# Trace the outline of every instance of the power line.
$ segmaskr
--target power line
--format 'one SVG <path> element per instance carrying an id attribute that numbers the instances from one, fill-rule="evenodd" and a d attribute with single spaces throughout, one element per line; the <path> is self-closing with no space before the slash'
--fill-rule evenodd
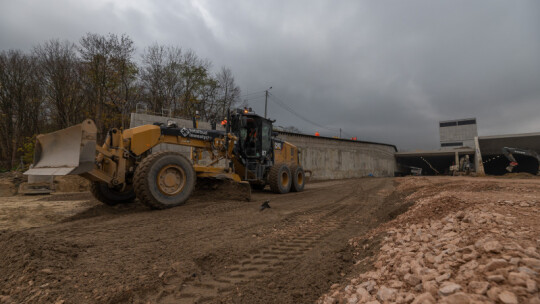
<path id="1" fill-rule="evenodd" d="M 257 96 L 243 99 L 240 101 L 249 101 L 260 100 L 264 98 L 266 96 L 262 95 L 261 96 Z"/>
<path id="2" fill-rule="evenodd" d="M 355 136 L 352 136 L 352 135 L 348 133 L 343 130 L 342 131 L 343 135 L 346 135 L 344 136 L 352 138 Z"/>
<path id="3" fill-rule="evenodd" d="M 252 95 L 265 93 L 265 90 L 261 91 L 260 91 L 249 93 L 239 96 L 241 98 L 243 97 Z"/>
<path id="4" fill-rule="evenodd" d="M 273 94 L 269 93 L 269 96 L 272 97 L 276 104 L 280 106 L 289 112 L 302 120 L 320 128 L 322 128 L 333 132 L 337 132 L 340 130 L 333 129 L 322 125 L 312 121 L 309 119 L 303 116 L 290 107 L 282 100 Z"/>
<path id="5" fill-rule="evenodd" d="M 304 121 L 317 127 L 333 132 L 340 132 L 347 137 L 353 138 L 353 136 L 346 132 L 342 129 L 336 129 L 324 126 L 309 119 L 300 114 L 286 104 L 287 103 L 273 94 L 269 93 L 269 95 L 275 103 L 287 111 Z"/>

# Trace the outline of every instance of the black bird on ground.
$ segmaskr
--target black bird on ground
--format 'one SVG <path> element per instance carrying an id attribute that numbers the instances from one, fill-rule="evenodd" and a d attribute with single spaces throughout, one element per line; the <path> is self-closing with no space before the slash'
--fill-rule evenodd
<path id="1" fill-rule="evenodd" d="M 271 208 L 269 204 L 270 200 L 266 200 L 260 207 L 260 211 L 262 211 L 267 208 Z"/>

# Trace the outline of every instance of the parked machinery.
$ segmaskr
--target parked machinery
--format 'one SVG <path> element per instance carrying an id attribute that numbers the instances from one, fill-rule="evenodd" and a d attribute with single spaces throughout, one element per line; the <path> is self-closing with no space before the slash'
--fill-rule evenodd
<path id="1" fill-rule="evenodd" d="M 502 151 L 504 155 L 510 162 L 506 169 L 508 172 L 512 172 L 515 167 L 518 166 L 518 163 L 514 157 L 513 154 L 518 154 L 535 158 L 537 159 L 539 166 L 538 170 L 537 171 L 537 175 L 540 175 L 540 156 L 536 151 L 517 148 L 507 147 L 503 147 Z"/>
<path id="2" fill-rule="evenodd" d="M 214 179 L 226 179 L 242 184 L 249 198 L 250 186 L 260 189 L 269 184 L 271 190 L 277 193 L 286 193 L 290 191 L 303 191 L 306 179 L 304 171 L 299 162 L 299 149 L 291 144 L 277 139 L 272 130 L 272 121 L 262 117 L 246 109 L 238 109 L 228 116 L 225 131 L 209 130 L 194 128 L 178 127 L 176 123 L 146 125 L 124 130 L 114 128 L 109 131 L 102 146 L 97 145 L 97 130 L 93 121 L 89 119 L 78 125 L 51 133 L 37 136 L 33 167 L 24 174 L 35 175 L 79 175 L 91 181 L 91 191 L 98 200 L 109 205 L 133 202 L 136 197 L 144 204 L 152 208 L 161 209 L 182 205 L 191 195 L 197 179 L 203 178 Z M 152 153 L 152 148 L 162 143 L 192 147 L 191 159 L 172 151 Z M 210 163 L 201 166 L 200 161 L 204 150 L 210 158 Z"/>

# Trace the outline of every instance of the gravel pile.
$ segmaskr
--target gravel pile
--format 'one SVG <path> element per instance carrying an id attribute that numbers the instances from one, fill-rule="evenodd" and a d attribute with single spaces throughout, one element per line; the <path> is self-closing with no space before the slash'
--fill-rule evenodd
<path id="1" fill-rule="evenodd" d="M 374 269 L 351 280 L 349 285 L 343 286 L 334 285 L 330 292 L 319 299 L 319 303 L 512 303 L 523 303 L 540 304 L 539 286 L 540 282 L 540 218 L 539 214 L 540 202 L 533 200 L 522 201 L 502 200 L 476 200 L 467 207 L 457 211 L 453 208 L 443 217 L 436 219 L 424 218 L 421 222 L 413 223 L 407 219 L 420 217 L 423 209 L 429 210 L 430 206 L 441 200 L 440 194 L 432 197 L 422 199 L 409 210 L 394 221 L 393 227 L 387 227 L 380 251 L 374 262 Z M 358 240 L 352 239 L 351 245 L 359 245 Z M 459 203 L 467 202 L 466 198 Z"/>

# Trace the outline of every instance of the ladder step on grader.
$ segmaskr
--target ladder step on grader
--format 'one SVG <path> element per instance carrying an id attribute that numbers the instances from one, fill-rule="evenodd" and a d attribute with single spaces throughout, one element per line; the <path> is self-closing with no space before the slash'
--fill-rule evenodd
<path id="1" fill-rule="evenodd" d="M 272 127 L 273 121 L 260 116 L 247 109 L 236 109 L 233 113 L 229 113 L 225 131 L 180 127 L 173 121 L 163 124 L 145 125 L 125 130 L 113 128 L 109 130 L 102 146 L 97 145 L 97 128 L 93 121 L 88 119 L 77 125 L 51 133 L 37 136 L 33 166 L 24 174 L 33 175 L 79 175 L 91 181 L 91 191 L 96 199 L 108 205 L 133 202 L 137 198 L 142 203 L 153 209 L 164 209 L 184 204 L 191 195 L 198 179 L 227 180 L 236 183 L 245 195 L 246 199 L 250 199 L 251 189 L 262 189 L 268 185 L 273 192 L 280 193 L 303 190 L 306 182 L 305 172 L 299 162 L 299 150 L 295 145 L 277 139 Z M 191 159 L 178 152 L 169 151 L 152 153 L 152 148 L 162 143 L 192 147 Z M 208 155 L 209 163 L 201 164 L 203 152 Z"/>

